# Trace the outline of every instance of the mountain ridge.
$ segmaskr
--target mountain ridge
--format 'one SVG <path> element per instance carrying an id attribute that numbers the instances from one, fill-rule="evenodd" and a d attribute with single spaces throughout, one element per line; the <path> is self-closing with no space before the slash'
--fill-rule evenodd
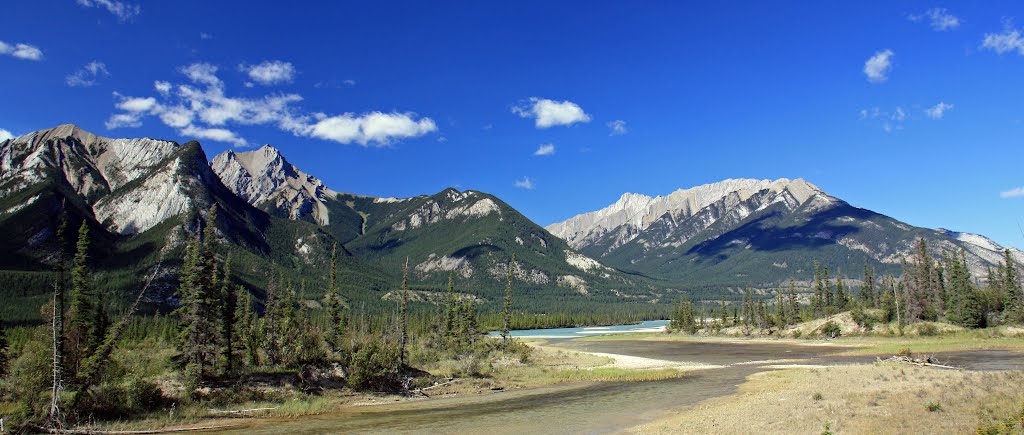
<path id="1" fill-rule="evenodd" d="M 723 281 L 737 284 L 759 275 L 759 284 L 776 285 L 790 277 L 804 278 L 808 271 L 806 266 L 796 272 L 779 266 L 797 261 L 809 263 L 818 258 L 846 271 L 859 270 L 858 261 L 867 262 L 891 273 L 898 273 L 899 264 L 911 251 L 914 239 L 922 237 L 932 242 L 934 254 L 941 255 L 942 251 L 963 248 L 969 253 L 969 262 L 976 277 L 1001 259 L 1003 247 L 983 236 L 940 229 L 917 228 L 880 214 L 854 207 L 803 179 L 782 179 L 777 180 L 731 179 L 675 191 L 669 195 L 652 197 L 640 194 L 626 193 L 608 207 L 578 215 L 546 227 L 552 233 L 569 241 L 570 245 L 584 253 L 624 270 L 633 270 L 656 278 Z M 1009 247 L 1017 262 L 1024 262 L 1024 252 Z M 731 278 L 711 275 L 732 274 Z M 779 261 L 768 261 L 771 256 Z"/>

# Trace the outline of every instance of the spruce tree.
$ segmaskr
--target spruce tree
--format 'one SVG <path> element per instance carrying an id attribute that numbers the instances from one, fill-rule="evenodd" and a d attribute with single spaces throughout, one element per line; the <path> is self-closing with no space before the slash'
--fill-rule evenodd
<path id="1" fill-rule="evenodd" d="M 775 325 L 779 327 L 785 327 L 787 322 L 786 309 L 786 305 L 784 301 L 782 288 L 778 288 L 777 290 L 776 313 L 774 321 Z"/>
<path id="2" fill-rule="evenodd" d="M 875 292 L 875 280 L 873 270 L 868 267 L 867 259 L 865 256 L 864 263 L 863 276 L 861 289 L 859 295 L 859 299 L 864 306 L 869 307 L 877 307 L 878 301 Z"/>
<path id="3" fill-rule="evenodd" d="M 88 265 L 90 243 L 87 222 L 83 221 L 79 229 L 75 255 L 73 259 L 71 274 L 71 288 L 69 296 L 70 302 L 68 316 L 70 324 L 69 329 L 71 356 L 72 365 L 70 369 L 77 373 L 82 362 L 90 356 L 92 340 L 92 333 L 95 329 L 95 295 L 92 288 L 92 280 Z"/>
<path id="4" fill-rule="evenodd" d="M 458 306 L 457 305 L 457 300 L 454 293 L 454 273 L 450 273 L 448 283 L 446 294 L 446 301 L 443 331 L 443 335 L 446 340 L 452 340 L 454 337 Z"/>
<path id="5" fill-rule="evenodd" d="M 6 330 L 2 321 L 0 321 L 0 378 L 6 377 L 8 370 L 9 357 L 8 353 L 9 347 L 7 337 Z"/>
<path id="6" fill-rule="evenodd" d="M 408 319 L 409 287 L 409 259 L 407 258 L 403 270 L 403 277 L 400 298 L 399 320 L 399 350 L 400 352 L 398 366 L 399 370 L 405 367 L 406 357 L 406 348 L 408 337 Z"/>
<path id="7" fill-rule="evenodd" d="M 815 317 L 819 317 L 825 314 L 825 304 L 826 298 L 825 294 L 826 290 L 826 285 L 823 281 L 821 271 L 820 263 L 816 260 L 814 263 L 814 292 L 811 298 L 811 305 Z"/>
<path id="8" fill-rule="evenodd" d="M 793 325 L 798 323 L 800 313 L 800 309 L 795 286 L 795 280 L 791 279 L 790 282 L 790 286 L 787 297 L 788 312 L 787 323 Z"/>
<path id="9" fill-rule="evenodd" d="M 269 279 L 265 299 L 264 306 L 263 329 L 266 333 L 267 339 L 265 343 L 268 362 L 271 366 L 276 366 L 280 363 L 281 327 L 281 315 L 280 311 L 281 299 L 273 274 Z"/>
<path id="10" fill-rule="evenodd" d="M 217 312 L 214 307 L 219 298 L 215 298 L 221 285 L 216 262 L 206 257 L 215 255 L 213 249 L 197 235 L 187 243 L 185 256 L 179 278 L 180 284 L 176 293 L 182 304 L 176 311 L 181 320 L 181 329 L 178 340 L 178 349 L 185 363 L 185 374 L 186 390 L 190 393 L 202 383 L 207 374 L 207 370 L 213 367 L 219 352 L 216 322 Z M 212 244 L 212 230 L 208 229 L 215 219 L 209 219 L 207 230 L 202 232 Z M 216 218 L 215 209 L 210 212 L 210 217 Z"/>
<path id="11" fill-rule="evenodd" d="M 240 285 L 236 290 L 236 294 L 242 295 L 236 309 L 237 314 L 235 315 L 239 322 L 239 340 L 245 352 L 245 365 L 252 367 L 259 365 L 260 330 L 259 325 L 259 318 L 256 312 L 253 308 L 253 296 Z"/>
<path id="12" fill-rule="evenodd" d="M 56 238 L 59 246 L 57 258 L 56 273 L 56 279 L 54 283 L 53 312 L 53 337 L 54 371 L 55 385 L 61 383 L 64 375 L 63 371 L 66 367 L 65 349 L 66 345 L 65 332 L 66 284 L 65 272 L 66 268 L 66 231 L 67 223 L 66 216 L 62 216 L 58 228 Z"/>
<path id="13" fill-rule="evenodd" d="M 840 312 L 845 311 L 849 300 L 841 274 L 837 274 L 836 279 L 836 284 L 834 300 L 833 301 L 835 312 Z"/>
<path id="14" fill-rule="evenodd" d="M 724 290 L 721 294 L 720 309 L 721 321 L 721 325 L 724 327 L 727 322 L 727 308 L 725 299 L 725 295 Z"/>
<path id="15" fill-rule="evenodd" d="M 821 280 L 822 278 L 824 300 L 822 303 L 826 315 L 830 315 L 835 313 L 835 298 L 830 281 L 829 268 L 826 266 L 822 268 L 822 273 Z"/>
<path id="16" fill-rule="evenodd" d="M 329 277 L 329 289 L 327 299 L 328 316 L 330 324 L 327 331 L 327 341 L 332 352 L 340 352 L 345 329 L 344 307 L 339 294 L 337 282 L 337 244 L 335 243 L 332 249 Z"/>
<path id="17" fill-rule="evenodd" d="M 1020 321 L 1024 319 L 1024 293 L 1021 288 L 1021 280 L 1013 257 L 1010 250 L 1007 248 L 1004 252 L 1004 258 L 1002 268 L 1003 272 L 1001 286 L 1004 292 L 1003 303 L 1004 312 L 1007 313 L 1009 318 Z"/>
<path id="18" fill-rule="evenodd" d="M 237 355 L 238 321 L 238 288 L 232 283 L 231 268 L 231 256 L 225 260 L 223 275 L 220 288 L 220 331 L 222 347 L 222 359 L 225 365 L 224 370 L 225 374 L 231 375 L 235 372 Z"/>
<path id="19" fill-rule="evenodd" d="M 511 322 L 513 296 L 512 293 L 512 284 L 516 267 L 516 255 L 513 253 L 507 268 L 507 280 L 504 295 L 502 315 L 503 321 L 501 333 L 502 341 L 505 344 L 509 343 Z"/>

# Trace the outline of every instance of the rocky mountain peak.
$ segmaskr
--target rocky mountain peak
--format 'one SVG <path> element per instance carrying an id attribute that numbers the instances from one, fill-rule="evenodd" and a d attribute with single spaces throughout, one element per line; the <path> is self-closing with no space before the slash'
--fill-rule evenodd
<path id="1" fill-rule="evenodd" d="M 762 203 L 766 205 L 776 202 L 784 202 L 793 209 L 820 197 L 824 204 L 831 203 L 834 199 L 812 184 L 802 179 L 793 180 L 782 178 L 775 180 L 743 179 L 731 179 L 677 190 L 665 196 L 654 197 L 633 193 L 625 193 L 615 203 L 603 209 L 579 215 L 560 223 L 553 224 L 547 227 L 551 233 L 568 241 L 571 246 L 578 248 L 616 229 L 620 239 L 613 244 L 618 245 L 626 242 L 665 216 L 677 221 L 691 217 L 716 204 L 725 204 L 725 209 L 744 203 L 756 195 L 763 197 Z M 721 213 L 711 213 L 706 225 L 712 224 Z"/>
<path id="2" fill-rule="evenodd" d="M 337 195 L 335 191 L 328 189 L 319 179 L 303 172 L 286 160 L 278 149 L 270 145 L 265 145 L 253 151 L 242 152 L 226 151 L 215 157 L 211 163 L 211 167 L 225 185 L 237 195 L 253 205 L 276 210 L 284 213 L 291 219 L 307 218 L 326 226 L 330 221 L 329 213 L 324 201 Z"/>

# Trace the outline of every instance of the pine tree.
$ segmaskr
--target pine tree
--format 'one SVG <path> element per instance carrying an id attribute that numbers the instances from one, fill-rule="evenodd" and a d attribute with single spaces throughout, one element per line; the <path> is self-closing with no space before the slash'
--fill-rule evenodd
<path id="1" fill-rule="evenodd" d="M 329 320 L 330 324 L 328 328 L 327 341 L 332 352 L 339 352 L 342 347 L 342 342 L 345 332 L 346 325 L 345 324 L 344 307 L 342 303 L 337 284 L 337 244 L 333 244 L 332 251 L 329 278 L 329 290 L 327 298 L 327 304 Z"/>
<path id="2" fill-rule="evenodd" d="M 97 291 L 94 307 L 89 339 L 90 356 L 101 346 L 106 337 L 107 332 L 110 326 L 110 319 L 107 313 L 104 293 Z"/>
<path id="3" fill-rule="evenodd" d="M 753 320 L 753 301 L 752 290 L 749 286 L 745 288 L 742 306 L 743 311 L 741 316 L 742 318 L 743 325 L 748 327 L 752 326 Z"/>
<path id="4" fill-rule="evenodd" d="M 781 288 L 778 288 L 777 291 L 776 312 L 774 320 L 774 324 L 779 327 L 785 327 L 787 318 L 785 310 L 786 305 L 785 304 L 783 296 L 783 292 Z"/>
<path id="5" fill-rule="evenodd" d="M 231 257 L 229 256 L 225 261 L 220 290 L 220 331 L 222 346 L 222 358 L 225 364 L 224 372 L 229 375 L 234 373 L 236 368 L 238 325 L 238 296 L 237 287 L 232 283 L 231 270 Z"/>
<path id="6" fill-rule="evenodd" d="M 182 328 L 178 340 L 178 349 L 185 362 L 185 372 L 186 390 L 190 393 L 202 383 L 207 374 L 207 370 L 213 367 L 220 352 L 217 334 L 216 319 L 218 312 L 215 308 L 221 283 L 213 246 L 215 230 L 211 229 L 216 219 L 216 207 L 213 207 L 208 215 L 207 227 L 202 233 L 205 237 L 201 240 L 198 234 L 188 242 L 181 272 L 179 278 L 180 284 L 176 293 L 182 304 L 175 312 L 180 316 Z"/>
<path id="7" fill-rule="evenodd" d="M 789 291 L 787 297 L 788 299 L 787 303 L 789 308 L 788 311 L 787 324 L 794 325 L 798 323 L 800 310 L 798 299 L 796 293 L 795 280 L 791 279 Z"/>
<path id="8" fill-rule="evenodd" d="M 1024 293 L 1021 288 L 1021 281 L 1015 262 L 1009 249 L 1004 250 L 1004 258 L 1002 268 L 1001 286 L 1004 292 L 1003 303 L 1003 308 L 1005 313 L 1009 314 L 1009 317 L 1018 320 L 1024 319 Z"/>
<path id="9" fill-rule="evenodd" d="M 822 280 L 820 265 L 819 261 L 814 261 L 814 292 L 811 298 L 811 305 L 815 317 L 819 317 L 825 314 L 824 304 L 826 299 L 824 294 L 825 292 L 825 285 Z"/>
<path id="10" fill-rule="evenodd" d="M 267 335 L 267 339 L 265 343 L 268 362 L 271 366 L 277 366 L 280 362 L 281 312 L 280 308 L 281 300 L 274 277 L 271 276 L 267 285 L 264 307 L 263 329 Z"/>
<path id="11" fill-rule="evenodd" d="M 721 325 L 724 327 L 727 322 L 727 308 L 725 299 L 725 295 L 724 290 L 721 294 L 720 308 L 721 320 Z"/>
<path id="12" fill-rule="evenodd" d="M 6 331 L 3 322 L 0 320 L 0 378 L 6 377 L 8 370 L 9 357 L 8 352 L 9 348 Z"/>
<path id="13" fill-rule="evenodd" d="M 399 350 L 400 352 L 398 366 L 399 370 L 405 367 L 406 357 L 406 348 L 408 336 L 407 326 L 408 320 L 409 284 L 408 273 L 409 275 L 409 259 L 407 258 L 403 270 L 403 277 L 400 297 L 399 324 Z"/>
<path id="14" fill-rule="evenodd" d="M 448 283 L 446 294 L 446 300 L 444 324 L 443 326 L 444 336 L 448 340 L 454 339 L 458 310 L 457 300 L 454 293 L 454 273 L 450 273 Z"/>
<path id="15" fill-rule="evenodd" d="M 966 253 L 962 250 L 959 255 L 955 253 L 947 254 L 944 259 L 946 263 L 945 269 L 949 280 L 947 317 L 954 323 L 969 328 L 976 328 L 984 325 L 983 310 L 976 290 L 971 283 L 970 273 L 966 260 Z"/>
<path id="16" fill-rule="evenodd" d="M 503 323 L 501 332 L 502 342 L 505 344 L 509 343 L 510 337 L 511 317 L 513 297 L 512 292 L 512 283 L 516 266 L 516 255 L 513 253 L 507 268 L 507 278 L 506 287 L 504 293 L 503 309 L 502 311 Z"/>
<path id="17" fill-rule="evenodd" d="M 865 256 L 864 263 L 863 276 L 861 289 L 859 295 L 859 299 L 864 306 L 869 307 L 876 307 L 878 303 L 877 296 L 876 296 L 874 271 L 868 267 L 867 259 Z"/>
<path id="18" fill-rule="evenodd" d="M 835 311 L 840 312 L 845 311 L 849 300 L 841 274 L 837 274 L 836 279 L 836 283 L 835 294 L 833 302 Z"/>
<path id="19" fill-rule="evenodd" d="M 827 266 L 822 268 L 822 274 L 823 292 L 824 300 L 822 304 L 824 308 L 825 314 L 830 315 L 835 313 L 835 297 L 830 282 L 829 270 Z"/>
<path id="20" fill-rule="evenodd" d="M 56 237 L 59 245 L 56 269 L 56 280 L 54 284 L 53 332 L 54 368 L 55 376 L 63 376 L 62 371 L 65 367 L 65 349 L 66 345 L 65 334 L 65 312 L 67 300 L 66 289 L 67 284 L 65 275 L 66 269 L 66 231 L 67 223 L 66 216 L 61 218 Z"/>
<path id="21" fill-rule="evenodd" d="M 66 241 L 65 237 L 66 229 L 66 219 L 62 218 L 58 227 L 57 238 L 59 244 L 56 279 L 54 285 L 52 323 L 52 370 L 51 403 L 49 414 L 49 419 L 51 427 L 59 428 L 63 425 L 60 408 L 60 398 L 64 382 L 64 329 L 65 281 L 64 272 L 66 267 L 65 252 Z M 5 377 L 7 362 L 7 343 L 2 321 L 0 321 L 0 378 Z"/>
<path id="22" fill-rule="evenodd" d="M 235 291 L 236 295 L 241 295 L 237 304 L 235 317 L 238 323 L 238 341 L 241 347 L 245 357 L 244 362 L 241 366 L 250 367 L 255 367 L 259 365 L 259 338 L 262 335 L 259 330 L 259 319 L 253 307 L 253 299 L 251 294 L 238 284 Z"/>
<path id="23" fill-rule="evenodd" d="M 92 333 L 96 328 L 93 323 L 96 319 L 94 302 L 95 295 L 92 289 L 92 280 L 88 265 L 90 243 L 87 222 L 83 221 L 79 229 L 75 255 L 72 262 L 71 276 L 70 305 L 68 315 L 70 326 L 69 337 L 71 353 L 70 357 L 72 365 L 70 369 L 76 373 L 79 371 L 81 362 L 88 358 L 92 350 L 90 348 Z"/>

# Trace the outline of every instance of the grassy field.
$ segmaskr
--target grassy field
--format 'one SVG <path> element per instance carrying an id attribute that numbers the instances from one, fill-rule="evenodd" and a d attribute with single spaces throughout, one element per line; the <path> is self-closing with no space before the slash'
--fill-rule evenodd
<path id="1" fill-rule="evenodd" d="M 979 425 L 989 425 L 1019 411 L 1024 401 L 1024 372 L 975 372 L 942 370 L 902 365 L 875 364 L 821 368 L 796 368 L 758 373 L 750 376 L 735 395 L 708 400 L 669 418 L 635 428 L 632 433 L 823 433 L 827 431 L 838 433 L 973 433 Z"/>

